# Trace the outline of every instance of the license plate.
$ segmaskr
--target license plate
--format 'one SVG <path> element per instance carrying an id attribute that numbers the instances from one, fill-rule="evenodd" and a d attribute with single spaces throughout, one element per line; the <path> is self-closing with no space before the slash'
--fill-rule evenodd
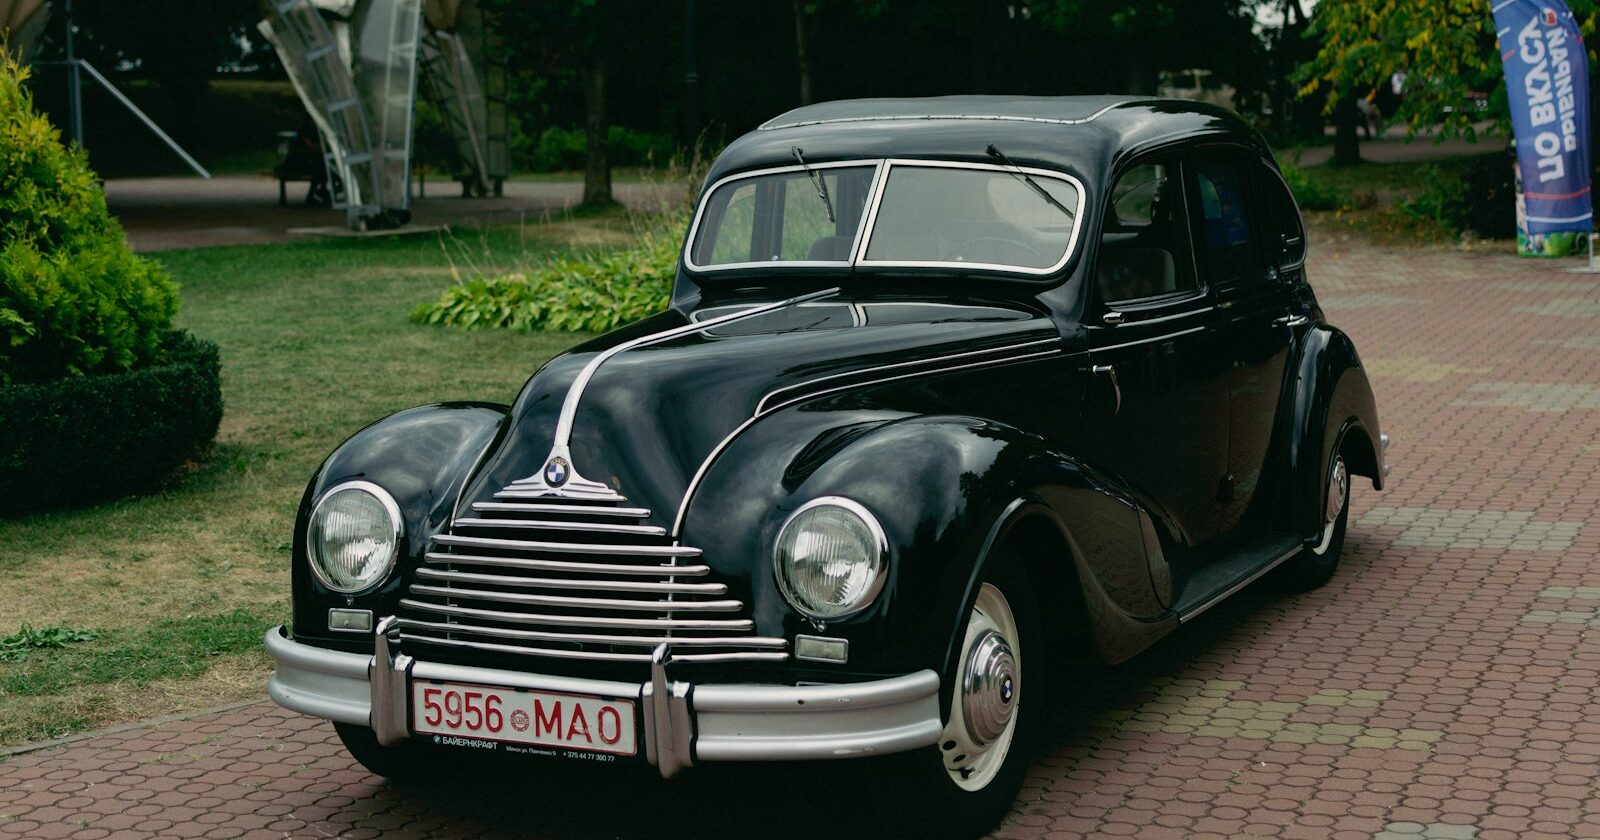
<path id="1" fill-rule="evenodd" d="M 479 685 L 419 681 L 412 684 L 412 715 L 414 732 L 625 756 L 637 754 L 633 701 L 550 692 L 512 690 Z"/>

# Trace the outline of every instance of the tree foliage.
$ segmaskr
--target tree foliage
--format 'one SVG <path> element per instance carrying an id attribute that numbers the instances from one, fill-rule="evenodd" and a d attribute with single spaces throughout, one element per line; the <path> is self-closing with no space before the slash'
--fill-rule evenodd
<path id="1" fill-rule="evenodd" d="M 129 370 L 154 360 L 178 306 L 177 288 L 157 263 L 133 255 L 120 227 L 107 211 L 104 196 L 82 150 L 63 147 L 59 132 L 34 110 L 32 99 L 22 85 L 27 72 L 0 51 L 0 385 Z"/>
<path id="2" fill-rule="evenodd" d="M 1329 110 L 1337 107 L 1342 97 L 1369 96 L 1398 72 L 1406 73 L 1405 91 L 1395 115 L 1413 131 L 1430 127 L 1439 127 L 1441 136 L 1475 136 L 1474 123 L 1486 116 L 1469 107 L 1470 94 L 1488 94 L 1489 114 L 1503 130 L 1509 126 L 1503 77 L 1489 3 L 1474 0 L 1320 0 L 1312 16 L 1310 35 L 1321 42 L 1317 56 L 1298 71 L 1302 95 L 1327 94 Z M 1597 4 L 1594 0 L 1569 0 L 1588 42 L 1595 31 Z"/>

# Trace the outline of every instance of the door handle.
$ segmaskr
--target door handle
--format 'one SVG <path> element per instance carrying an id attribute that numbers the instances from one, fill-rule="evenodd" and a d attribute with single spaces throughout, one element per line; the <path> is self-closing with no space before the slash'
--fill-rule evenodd
<path id="1" fill-rule="evenodd" d="M 1114 399 L 1112 415 L 1119 413 L 1122 400 L 1119 381 L 1114 365 L 1094 365 L 1091 369 L 1093 374 L 1107 376 L 1113 389 Z"/>
<path id="2" fill-rule="evenodd" d="M 1285 326 L 1290 327 L 1299 327 L 1310 323 L 1312 319 L 1308 316 L 1302 315 L 1286 315 L 1273 320 L 1273 326 L 1281 327 Z"/>

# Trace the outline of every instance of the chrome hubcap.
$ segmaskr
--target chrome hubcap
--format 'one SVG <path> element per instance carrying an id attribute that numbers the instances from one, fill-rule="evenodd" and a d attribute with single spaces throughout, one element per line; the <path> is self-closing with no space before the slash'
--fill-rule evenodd
<path id="1" fill-rule="evenodd" d="M 1326 505 L 1324 531 L 1319 544 L 1313 551 L 1320 555 L 1327 550 L 1332 541 L 1338 520 L 1343 511 L 1348 499 L 1349 482 L 1348 471 L 1342 456 L 1337 456 L 1330 471 Z"/>
<path id="2" fill-rule="evenodd" d="M 993 630 L 985 630 L 971 647 L 962 699 L 966 728 L 974 743 L 983 746 L 991 744 L 1004 733 L 1015 709 L 1015 661 L 1010 648 L 1003 637 Z"/>
<path id="3" fill-rule="evenodd" d="M 986 583 L 980 589 L 967 626 L 948 722 L 939 743 L 945 767 L 953 782 L 964 789 L 974 791 L 984 788 L 997 774 L 1009 750 L 1016 724 L 1017 708 L 1021 695 L 1021 657 L 1016 620 L 1007 601 L 998 588 Z"/>

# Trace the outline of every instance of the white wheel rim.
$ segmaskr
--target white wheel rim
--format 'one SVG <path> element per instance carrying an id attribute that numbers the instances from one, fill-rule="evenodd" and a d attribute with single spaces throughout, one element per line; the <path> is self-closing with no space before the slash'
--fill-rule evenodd
<path id="1" fill-rule="evenodd" d="M 954 684 L 948 722 L 941 737 L 940 747 L 946 771 L 956 785 L 967 791 L 980 791 L 992 781 L 1003 765 L 1013 739 L 1022 691 L 1021 671 L 1022 661 L 1016 620 L 1006 599 L 997 587 L 984 582 L 970 614 Z"/>
<path id="2" fill-rule="evenodd" d="M 1323 555 L 1331 545 L 1339 518 L 1343 511 L 1348 499 L 1349 485 L 1348 472 L 1342 456 L 1337 456 L 1330 470 L 1325 509 L 1325 523 L 1321 539 L 1313 551 L 1317 555 Z"/>

